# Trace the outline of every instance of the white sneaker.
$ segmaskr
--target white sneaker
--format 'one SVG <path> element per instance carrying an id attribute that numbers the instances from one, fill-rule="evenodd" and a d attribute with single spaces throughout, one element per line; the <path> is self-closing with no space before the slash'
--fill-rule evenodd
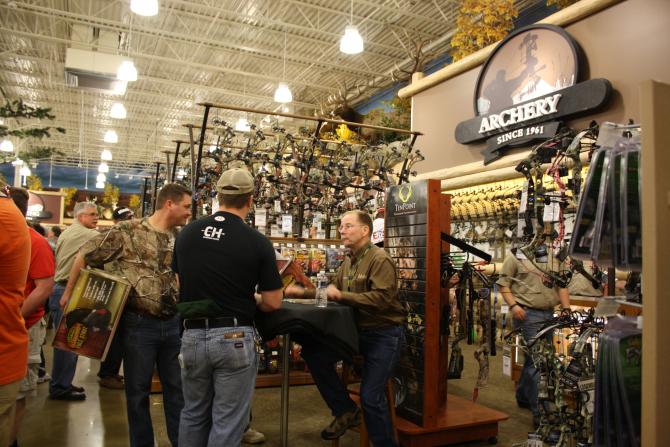
<path id="1" fill-rule="evenodd" d="M 266 438 L 264 434 L 253 429 L 254 428 L 250 428 L 243 434 L 242 442 L 248 444 L 259 444 L 265 442 Z"/>
<path id="2" fill-rule="evenodd" d="M 38 377 L 37 382 L 38 383 L 42 383 L 47 382 L 51 380 L 51 376 L 47 373 L 45 373 L 45 375 L 41 377 Z"/>

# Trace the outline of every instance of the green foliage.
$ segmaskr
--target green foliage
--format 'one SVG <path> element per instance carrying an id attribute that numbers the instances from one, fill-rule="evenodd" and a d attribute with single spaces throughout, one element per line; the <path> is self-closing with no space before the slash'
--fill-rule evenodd
<path id="1" fill-rule="evenodd" d="M 64 203 L 66 207 L 70 205 L 72 202 L 77 192 L 77 188 L 73 187 L 68 187 L 70 188 L 61 188 L 61 191 L 66 194 L 65 195 L 64 199 Z"/>
<path id="2" fill-rule="evenodd" d="M 387 127 L 409 130 L 411 127 L 411 98 L 402 98 L 396 97 L 391 100 L 385 101 L 381 101 L 384 107 L 371 110 L 366 116 L 365 123 Z M 378 142 L 387 144 L 395 141 L 404 140 L 408 137 L 406 134 L 394 132 L 385 132 L 380 135 L 376 135 Z M 387 107 L 391 111 L 386 111 Z"/>
<path id="3" fill-rule="evenodd" d="M 55 155 L 59 155 L 61 156 L 65 155 L 63 152 L 53 147 L 45 146 L 34 146 L 21 152 L 19 156 L 25 163 L 47 159 Z M 14 160 L 16 156 L 14 153 L 10 153 L 0 152 L 0 163 L 5 163 Z"/>
<path id="4" fill-rule="evenodd" d="M 4 106 L 0 107 L 0 118 L 31 119 L 43 120 L 44 119 L 52 120 L 56 117 L 51 113 L 51 108 L 45 108 L 28 106 L 21 100 L 17 100 L 10 102 L 8 101 Z M 51 136 L 51 131 L 55 130 L 60 133 L 65 133 L 65 129 L 61 127 L 55 127 L 51 126 L 22 129 L 17 129 L 11 130 L 4 124 L 0 126 L 0 137 L 4 137 L 11 136 L 22 139 L 27 138 L 36 138 L 40 139 Z"/>
<path id="5" fill-rule="evenodd" d="M 136 215 L 139 215 L 141 202 L 141 199 L 139 195 L 134 194 L 130 196 L 129 201 L 129 208 L 133 210 Z"/>

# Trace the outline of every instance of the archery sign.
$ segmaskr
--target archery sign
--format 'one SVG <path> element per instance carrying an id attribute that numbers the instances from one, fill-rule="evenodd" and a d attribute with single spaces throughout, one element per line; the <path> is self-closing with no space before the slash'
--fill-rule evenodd
<path id="1" fill-rule="evenodd" d="M 501 157 L 507 148 L 553 137 L 560 125 L 559 120 L 586 114 L 597 110 L 606 104 L 611 94 L 611 84 L 605 79 L 592 79 L 578 84 L 581 52 L 577 43 L 561 28 L 550 25 L 532 25 L 513 32 L 495 48 L 485 63 L 476 83 L 474 103 L 475 117 L 457 124 L 454 137 L 459 143 L 466 144 L 487 140 L 487 146 L 483 152 L 487 164 Z"/>

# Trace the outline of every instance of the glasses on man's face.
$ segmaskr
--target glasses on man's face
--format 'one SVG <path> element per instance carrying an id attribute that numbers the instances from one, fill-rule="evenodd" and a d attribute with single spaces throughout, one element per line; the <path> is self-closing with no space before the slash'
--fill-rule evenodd
<path id="1" fill-rule="evenodd" d="M 97 212 L 91 212 L 87 213 L 83 213 L 84 215 L 92 217 L 98 217 L 99 215 L 99 213 Z"/>
<path id="2" fill-rule="evenodd" d="M 350 230 L 355 227 L 359 227 L 362 225 L 352 224 L 343 224 L 345 225 L 340 225 L 338 228 L 339 232 L 341 232 L 344 230 Z"/>

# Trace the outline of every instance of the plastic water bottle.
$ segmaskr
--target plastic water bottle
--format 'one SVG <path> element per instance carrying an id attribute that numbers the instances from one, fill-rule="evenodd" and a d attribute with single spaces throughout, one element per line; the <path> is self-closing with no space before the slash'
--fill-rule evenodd
<path id="1" fill-rule="evenodd" d="M 326 289 L 328 285 L 328 278 L 323 269 L 317 275 L 317 279 L 316 302 L 315 301 L 316 307 L 324 308 L 327 307 L 327 296 Z"/>

